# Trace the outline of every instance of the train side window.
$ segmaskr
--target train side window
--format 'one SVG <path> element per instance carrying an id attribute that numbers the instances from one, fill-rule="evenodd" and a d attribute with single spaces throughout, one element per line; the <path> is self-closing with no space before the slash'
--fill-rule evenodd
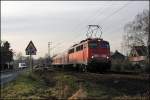
<path id="1" fill-rule="evenodd" d="M 78 46 L 76 47 L 76 51 L 84 50 L 83 49 L 83 45 Z"/>
<path id="2" fill-rule="evenodd" d="M 81 45 L 80 48 L 80 50 L 83 50 L 83 45 Z"/>
<path id="3" fill-rule="evenodd" d="M 80 46 L 77 46 L 76 49 L 76 51 L 79 51 L 80 50 Z"/>
<path id="4" fill-rule="evenodd" d="M 86 45 L 84 45 L 84 48 L 86 48 Z"/>
<path id="5" fill-rule="evenodd" d="M 70 49 L 68 53 L 71 54 L 69 53 L 74 53 L 74 48 L 73 48 L 71 49 Z"/>

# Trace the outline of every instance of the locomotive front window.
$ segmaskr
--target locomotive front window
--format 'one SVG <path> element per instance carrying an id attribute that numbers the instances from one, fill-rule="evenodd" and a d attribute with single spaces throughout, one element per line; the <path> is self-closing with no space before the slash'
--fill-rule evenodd
<path id="1" fill-rule="evenodd" d="M 109 43 L 105 42 L 101 42 L 103 43 L 100 43 L 100 48 L 109 48 Z"/>
<path id="2" fill-rule="evenodd" d="M 89 48 L 97 48 L 97 43 L 89 43 Z"/>

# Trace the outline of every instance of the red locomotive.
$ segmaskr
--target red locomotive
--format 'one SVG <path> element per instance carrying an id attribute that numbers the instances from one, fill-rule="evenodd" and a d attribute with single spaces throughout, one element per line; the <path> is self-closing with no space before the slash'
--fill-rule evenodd
<path id="1" fill-rule="evenodd" d="M 84 40 L 79 43 L 74 45 L 66 52 L 60 55 L 53 57 L 53 60 L 52 65 L 56 66 L 60 66 L 69 67 L 71 66 L 79 70 L 84 71 L 101 71 L 99 72 L 104 71 L 110 70 L 111 64 L 110 53 L 110 49 L 109 42 L 106 41 L 100 38 L 89 38 L 85 40 Z"/>

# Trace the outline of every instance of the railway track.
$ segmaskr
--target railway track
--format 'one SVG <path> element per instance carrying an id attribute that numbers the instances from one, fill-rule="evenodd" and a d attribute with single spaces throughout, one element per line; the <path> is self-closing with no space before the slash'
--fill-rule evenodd
<path id="1" fill-rule="evenodd" d="M 96 81 L 101 80 L 115 80 L 113 81 L 118 80 L 139 80 L 143 81 L 147 80 L 146 81 L 150 79 L 150 74 L 143 74 L 131 72 L 116 72 L 112 71 L 105 73 L 98 73 L 84 72 L 77 72 L 73 71 L 69 72 L 70 71 L 64 71 L 67 73 L 71 75 L 73 75 L 77 77 L 82 80 L 92 80 Z"/>
<path id="2" fill-rule="evenodd" d="M 124 72 L 110 71 L 103 73 L 93 72 L 95 73 L 91 72 L 78 72 L 72 69 L 67 69 L 67 70 L 62 68 L 56 67 L 39 67 L 41 68 L 37 68 L 35 69 L 42 70 L 46 70 L 55 72 L 56 71 L 64 72 L 68 74 L 74 75 L 80 78 L 81 77 L 88 77 L 86 78 L 91 77 L 97 79 L 97 78 L 100 79 L 98 78 L 104 79 L 102 78 L 109 79 L 113 78 L 118 79 L 122 79 L 127 78 L 125 79 L 129 78 L 127 79 L 133 79 L 148 80 L 150 78 L 150 74 L 142 74 L 138 72 Z"/>
<path id="3" fill-rule="evenodd" d="M 77 77 L 82 80 L 92 80 L 96 81 L 101 80 L 142 80 L 140 81 L 145 80 L 149 80 L 149 75 L 137 75 L 139 76 L 135 75 L 131 75 L 127 74 L 129 75 L 123 74 L 117 74 L 112 73 L 110 74 L 111 73 L 107 74 L 91 73 L 89 72 L 83 73 L 76 73 L 72 72 L 74 73 L 70 72 L 67 74 L 73 75 Z"/>

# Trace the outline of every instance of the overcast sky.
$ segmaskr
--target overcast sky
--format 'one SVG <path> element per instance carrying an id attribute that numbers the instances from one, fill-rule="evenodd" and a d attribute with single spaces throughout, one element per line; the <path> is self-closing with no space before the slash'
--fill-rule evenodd
<path id="1" fill-rule="evenodd" d="M 48 42 L 52 42 L 52 48 L 51 55 L 65 50 L 74 43 L 78 42 L 81 40 L 86 38 L 87 25 L 92 24 L 97 24 L 101 26 L 103 31 L 102 38 L 110 42 L 111 51 L 119 50 L 121 53 L 121 47 L 122 35 L 125 34 L 123 30 L 124 25 L 130 21 L 132 21 L 137 14 L 141 12 L 145 9 L 149 9 L 149 1 L 69 1 L 14 1 L 1 1 L 1 39 L 10 42 L 12 48 L 16 54 L 21 51 L 25 57 L 25 49 L 31 39 L 38 50 L 37 54 L 35 58 L 39 57 L 43 57 L 48 51 Z"/>

